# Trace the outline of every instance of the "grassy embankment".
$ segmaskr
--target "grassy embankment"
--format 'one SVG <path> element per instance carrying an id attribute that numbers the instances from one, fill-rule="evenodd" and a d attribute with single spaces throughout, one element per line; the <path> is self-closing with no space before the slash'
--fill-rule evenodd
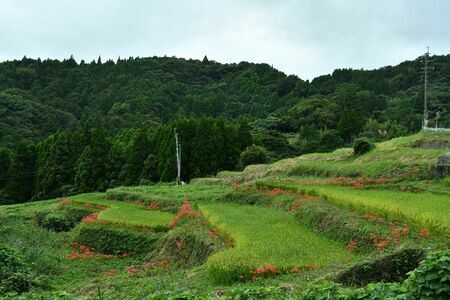
<path id="1" fill-rule="evenodd" d="M 349 187 L 321 184 L 314 185 L 310 184 L 276 182 L 276 181 L 259 181 L 258 184 L 274 187 L 281 187 L 295 190 L 317 195 L 336 205 L 365 212 L 371 212 L 375 211 L 394 218 L 399 218 L 418 228 L 426 228 L 431 231 L 439 233 L 446 233 L 450 232 L 450 198 L 446 195 L 441 195 L 429 193 L 417 193 L 386 190 L 376 190 L 358 189 Z"/>

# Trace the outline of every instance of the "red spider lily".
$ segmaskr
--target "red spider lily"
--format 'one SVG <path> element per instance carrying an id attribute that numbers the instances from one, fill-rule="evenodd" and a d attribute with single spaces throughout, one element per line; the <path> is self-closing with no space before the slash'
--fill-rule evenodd
<path id="1" fill-rule="evenodd" d="M 177 215 L 175 216 L 174 220 L 171 221 L 168 226 L 171 228 L 175 227 L 178 221 L 183 218 L 188 217 L 186 216 L 197 218 L 201 216 L 200 213 L 192 209 L 192 208 L 189 202 L 188 201 L 184 201 Z"/>
<path id="2" fill-rule="evenodd" d="M 59 202 L 61 206 L 62 205 L 66 205 L 71 203 L 71 201 L 67 199 L 64 199 Z"/>
<path id="3" fill-rule="evenodd" d="M 401 230 L 401 234 L 404 235 L 408 235 L 410 233 L 410 229 L 407 224 L 404 224 L 403 228 Z"/>
<path id="4" fill-rule="evenodd" d="M 250 275 L 251 274 L 259 276 L 264 275 L 276 274 L 280 273 L 275 266 L 269 263 L 267 263 L 263 266 L 258 267 L 255 271 L 250 271 Z"/>
<path id="5" fill-rule="evenodd" d="M 277 196 L 283 191 L 279 188 L 275 188 L 269 192 L 268 191 L 268 195 L 273 197 L 276 196 Z"/>
<path id="6" fill-rule="evenodd" d="M 353 240 L 346 245 L 346 249 L 350 251 L 350 252 L 354 252 L 356 250 L 357 246 L 356 241 Z"/>
<path id="7" fill-rule="evenodd" d="M 117 275 L 117 271 L 113 269 L 109 271 L 105 271 L 104 274 L 106 276 L 113 276 Z"/>
<path id="8" fill-rule="evenodd" d="M 377 252 L 380 253 L 383 249 L 388 247 L 389 245 L 388 241 L 383 239 L 384 240 L 382 240 L 378 243 L 376 245 L 377 248 Z"/>
<path id="9" fill-rule="evenodd" d="M 128 274 L 132 275 L 138 272 L 138 270 L 133 266 L 126 266 L 125 268 L 125 272 Z"/>
<path id="10" fill-rule="evenodd" d="M 159 205 L 157 204 L 150 204 L 152 205 L 148 205 L 147 208 L 147 209 L 152 210 L 157 210 L 159 209 Z"/>
<path id="11" fill-rule="evenodd" d="M 428 238 L 430 234 L 428 230 L 424 228 L 420 230 L 419 235 L 423 238 Z"/>
<path id="12" fill-rule="evenodd" d="M 241 274 L 240 276 L 239 274 L 239 277 L 240 279 L 244 279 L 245 277 L 245 276 Z"/>
<path id="13" fill-rule="evenodd" d="M 97 217 L 98 219 L 99 212 L 95 212 L 93 213 L 92 213 L 87 216 L 81 220 L 81 222 L 86 223 L 92 223 L 97 222 Z"/>
<path id="14" fill-rule="evenodd" d="M 251 278 L 253 282 L 254 281 L 256 280 L 256 276 L 254 276 Z"/>

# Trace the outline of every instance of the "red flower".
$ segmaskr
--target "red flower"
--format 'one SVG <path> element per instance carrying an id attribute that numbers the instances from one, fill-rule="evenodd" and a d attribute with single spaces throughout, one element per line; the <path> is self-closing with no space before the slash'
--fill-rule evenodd
<path id="1" fill-rule="evenodd" d="M 420 230 L 419 235 L 423 238 L 428 238 L 429 236 L 430 235 L 428 230 L 424 228 Z"/>

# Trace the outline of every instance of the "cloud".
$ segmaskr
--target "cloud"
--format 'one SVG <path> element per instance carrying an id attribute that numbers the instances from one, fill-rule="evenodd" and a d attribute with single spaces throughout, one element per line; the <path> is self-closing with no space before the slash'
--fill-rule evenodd
<path id="1" fill-rule="evenodd" d="M 73 54 L 76 59 L 93 60 L 100 54 L 104 59 L 133 56 L 173 55 L 181 57 L 201 59 L 205 55 L 219 62 L 238 62 L 244 60 L 254 62 L 265 62 L 289 74 L 295 74 L 302 78 L 309 79 L 322 74 L 330 73 L 336 68 L 375 68 L 415 58 L 424 52 L 426 46 L 430 46 L 433 53 L 448 54 L 450 47 L 450 24 L 447 20 L 450 2 L 445 0 L 415 1 L 326 0 L 322 1 L 220 0 L 125 1 L 87 0 L 3 0 L 0 12 L 0 60 L 20 58 L 24 55 L 29 57 L 54 58 L 65 58 Z"/>

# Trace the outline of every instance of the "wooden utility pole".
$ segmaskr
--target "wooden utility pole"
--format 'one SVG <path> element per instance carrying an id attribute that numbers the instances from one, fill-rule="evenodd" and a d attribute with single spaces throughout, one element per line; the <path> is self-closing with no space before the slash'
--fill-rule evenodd
<path id="1" fill-rule="evenodd" d="M 176 151 L 177 167 L 177 176 L 176 180 L 178 186 L 179 185 L 181 184 L 181 145 L 179 142 L 178 138 L 178 134 L 176 128 L 174 128 L 175 142 Z"/>

